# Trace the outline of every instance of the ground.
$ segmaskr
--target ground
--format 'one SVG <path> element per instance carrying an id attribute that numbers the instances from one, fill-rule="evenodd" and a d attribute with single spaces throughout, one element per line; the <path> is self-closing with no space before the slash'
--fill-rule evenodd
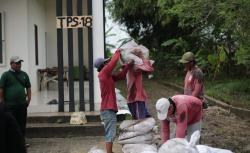
<path id="1" fill-rule="evenodd" d="M 236 153 L 250 153 L 250 117 L 244 120 L 236 116 L 228 111 L 216 106 L 208 106 L 210 107 L 204 111 L 204 117 L 202 127 L 202 137 L 201 144 L 205 144 L 214 147 L 223 148 L 231 150 Z M 159 98 L 172 96 L 176 94 L 181 94 L 176 91 L 160 83 L 156 80 L 149 80 L 144 78 L 144 82 L 143 83 L 147 93 L 149 97 L 148 105 L 150 112 L 154 117 L 156 119 L 155 103 Z M 119 82 L 116 86 L 122 90 L 124 95 L 126 95 L 125 86 L 124 82 Z"/>
<path id="2" fill-rule="evenodd" d="M 250 117 L 247 119 L 242 119 L 238 117 L 226 110 L 224 110 L 216 106 L 210 106 L 204 113 L 204 118 L 202 128 L 202 135 L 201 144 L 209 145 L 209 146 L 228 149 L 236 153 L 250 153 Z M 103 137 L 82 137 L 78 138 L 39 138 L 27 139 L 31 146 L 28 153 L 86 153 L 91 147 L 96 146 L 100 148 L 104 149 Z M 168 97 L 179 93 L 172 89 L 160 83 L 156 80 L 148 80 L 144 79 L 145 88 L 149 96 L 148 108 L 153 117 L 156 119 L 155 103 L 159 98 L 164 97 Z M 123 94 L 126 95 L 125 89 L 126 87 L 124 81 L 117 83 L 117 88 L 121 89 Z M 114 153 L 122 153 L 120 145 L 116 141 L 114 147 Z"/>

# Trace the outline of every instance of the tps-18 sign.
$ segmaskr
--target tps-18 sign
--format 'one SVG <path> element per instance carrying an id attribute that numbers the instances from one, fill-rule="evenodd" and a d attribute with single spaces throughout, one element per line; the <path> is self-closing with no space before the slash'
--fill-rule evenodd
<path id="1" fill-rule="evenodd" d="M 91 29 L 92 25 L 92 16 L 58 16 L 56 19 L 57 28 L 59 29 L 66 28 L 77 28 L 90 27 Z"/>

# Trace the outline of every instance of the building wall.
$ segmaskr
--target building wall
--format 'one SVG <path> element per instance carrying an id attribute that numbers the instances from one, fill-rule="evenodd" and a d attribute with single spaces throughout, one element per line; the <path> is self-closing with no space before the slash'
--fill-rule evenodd
<path id="1" fill-rule="evenodd" d="M 22 65 L 22 69 L 28 73 L 30 77 L 32 86 L 32 91 L 33 93 L 38 91 L 38 78 L 37 69 L 42 68 L 57 66 L 57 52 L 56 29 L 56 0 L 0 0 L 0 11 L 5 12 L 5 21 L 6 58 L 6 62 L 5 66 L 0 66 L 0 75 L 5 71 L 9 69 L 9 58 L 14 55 L 20 56 L 24 61 Z M 104 57 L 103 22 L 103 2 L 100 0 L 92 1 L 93 7 L 92 6 L 93 16 L 93 61 L 98 57 Z M 97 72 L 98 71 L 94 70 L 94 86 L 95 110 L 99 110 L 100 100 L 100 95 L 99 82 L 97 76 Z M 35 43 L 34 24 L 38 25 L 38 40 L 39 64 L 35 66 Z M 74 65 L 78 65 L 77 34 L 76 35 L 76 28 L 74 31 Z M 84 52 L 87 52 L 87 29 L 84 29 Z M 65 67 L 67 64 L 67 46 L 64 46 L 64 54 Z M 88 68 L 88 57 L 87 53 L 84 53 L 84 63 Z M 64 36 L 64 44 L 67 45 L 67 33 L 65 29 Z M 86 15 L 87 9 L 86 0 L 84 0 L 83 6 L 85 9 L 84 15 Z M 74 4 L 73 4 L 76 8 L 76 0 L 73 0 Z M 64 13 L 65 13 L 66 8 L 65 6 Z M 76 13 L 76 10 L 73 11 Z"/>
<path id="2" fill-rule="evenodd" d="M 99 57 L 104 57 L 104 37 L 103 20 L 103 5 L 102 1 L 96 1 L 96 0 L 92 2 L 93 4 L 93 52 L 94 60 Z M 99 83 L 98 76 L 97 78 L 98 73 L 95 68 L 94 73 L 94 82 L 95 106 L 95 110 L 99 110 L 100 108 L 100 103 L 101 99 Z"/>
<path id="3" fill-rule="evenodd" d="M 29 67 L 28 44 L 28 29 L 27 4 L 27 0 L 0 0 L 0 11 L 4 11 L 5 21 L 4 20 L 5 28 L 5 40 L 6 52 L 5 56 L 6 60 L 5 65 L 0 67 L 0 75 L 10 67 L 9 62 L 10 57 L 16 55 L 16 56 L 20 56 L 24 61 L 22 64 L 22 69 L 28 73 L 28 74 L 32 73 L 29 71 Z"/>
<path id="4" fill-rule="evenodd" d="M 32 83 L 32 91 L 33 93 L 39 90 L 39 77 L 37 71 L 38 69 L 42 69 L 46 67 L 46 51 L 45 36 L 46 32 L 45 25 L 45 13 L 44 0 L 28 0 L 28 47 L 29 49 L 28 53 L 29 61 L 28 60 L 29 65 L 30 79 Z M 34 25 L 37 25 L 38 29 L 38 65 L 36 65 L 35 57 L 35 36 Z"/>

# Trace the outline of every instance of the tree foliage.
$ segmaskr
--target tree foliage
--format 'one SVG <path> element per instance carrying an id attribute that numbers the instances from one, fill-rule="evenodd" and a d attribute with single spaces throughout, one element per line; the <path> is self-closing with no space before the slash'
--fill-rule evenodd
<path id="1" fill-rule="evenodd" d="M 128 32 L 132 38 L 146 46 L 151 50 L 151 56 L 156 59 L 156 67 L 160 70 L 169 69 L 175 67 L 178 61 L 177 59 L 186 51 L 196 52 L 198 64 L 207 72 L 211 74 L 214 78 L 220 73 L 235 74 L 237 69 L 241 69 L 249 70 L 250 58 L 250 19 L 248 16 L 250 13 L 250 0 L 163 0 L 111 0 L 107 5 L 115 21 L 126 26 Z"/>

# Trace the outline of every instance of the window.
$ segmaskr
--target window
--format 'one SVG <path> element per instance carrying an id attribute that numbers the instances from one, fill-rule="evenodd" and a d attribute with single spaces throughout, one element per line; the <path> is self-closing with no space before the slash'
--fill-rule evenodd
<path id="1" fill-rule="evenodd" d="M 5 45 L 4 30 L 4 13 L 0 11 L 0 66 L 4 66 L 5 62 Z"/>
<path id="2" fill-rule="evenodd" d="M 38 26 L 36 25 L 34 25 L 35 41 L 35 64 L 38 65 L 39 64 L 38 61 L 39 63 L 38 58 L 39 60 L 38 55 Z"/>

